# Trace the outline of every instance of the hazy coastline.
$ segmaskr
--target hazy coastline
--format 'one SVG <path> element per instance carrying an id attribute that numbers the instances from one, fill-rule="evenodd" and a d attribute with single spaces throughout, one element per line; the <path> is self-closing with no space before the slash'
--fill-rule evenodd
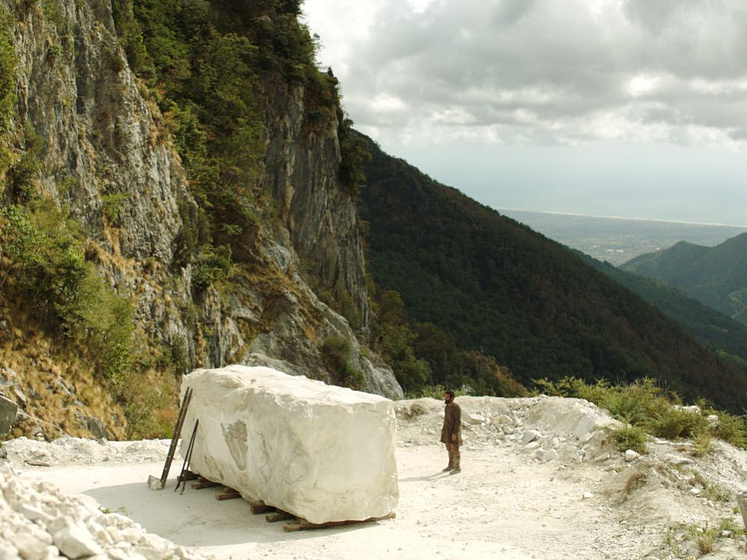
<path id="1" fill-rule="evenodd" d="M 639 255 L 656 251 L 670 247 L 680 241 L 706 246 L 715 246 L 729 239 L 747 231 L 747 225 L 743 226 L 736 225 L 609 216 L 598 216 L 553 212 L 543 212 L 507 209 L 496 209 L 501 213 L 562 244 L 581 251 L 595 258 L 617 266 Z"/>

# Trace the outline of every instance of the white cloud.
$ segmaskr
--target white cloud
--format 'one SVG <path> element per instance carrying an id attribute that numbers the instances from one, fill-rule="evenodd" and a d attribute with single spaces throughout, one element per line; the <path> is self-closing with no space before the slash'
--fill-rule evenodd
<path id="1" fill-rule="evenodd" d="M 306 0 L 312 30 L 322 34 L 322 61 L 331 65 L 342 82 L 346 108 L 358 125 L 370 128 L 393 127 L 392 111 L 407 112 L 400 122 L 402 135 L 413 136 L 413 127 L 425 129 L 417 136 L 437 138 L 446 134 L 433 129 L 461 124 L 488 129 L 482 136 L 510 142 L 517 132 L 512 127 L 524 127 L 519 136 L 542 143 L 572 138 L 582 142 L 590 139 L 627 138 L 671 141 L 718 140 L 731 145 L 741 142 L 747 126 L 747 107 L 744 100 L 747 71 L 747 4 L 741 0 L 508 0 L 382 0 L 354 3 L 331 0 Z M 689 134 L 686 127 L 713 129 L 712 134 Z M 563 134 L 553 140 L 552 130 Z M 730 141 L 730 132 L 740 133 Z M 509 125 L 503 131 L 495 125 Z"/>
<path id="2" fill-rule="evenodd" d="M 374 111 L 386 113 L 399 112 L 406 109 L 407 107 L 406 103 L 401 99 L 384 93 L 380 93 L 372 100 L 371 104 Z"/>
<path id="3" fill-rule="evenodd" d="M 411 7 L 414 13 L 419 14 L 425 12 L 430 6 L 436 2 L 441 0 L 407 0 L 407 2 Z"/>
<path id="4" fill-rule="evenodd" d="M 604 214 L 675 218 L 697 220 L 745 223 L 747 160 L 747 9 L 745 0 L 380 0 L 305 0 L 311 28 L 322 36 L 321 62 L 331 65 L 342 84 L 344 106 L 359 130 L 374 137 L 391 154 L 409 159 L 429 174 L 497 207 L 509 199 L 516 208 L 592 212 L 605 208 Z M 688 197 L 698 201 L 685 216 Z M 710 194 L 698 197 L 698 189 Z"/>
<path id="5" fill-rule="evenodd" d="M 654 93 L 658 84 L 660 83 L 662 77 L 648 74 L 639 74 L 630 79 L 629 84 L 629 93 L 634 98 L 644 97 Z"/>

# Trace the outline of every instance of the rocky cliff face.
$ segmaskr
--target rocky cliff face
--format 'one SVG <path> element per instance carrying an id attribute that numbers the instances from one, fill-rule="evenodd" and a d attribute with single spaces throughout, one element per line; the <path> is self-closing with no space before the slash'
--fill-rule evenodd
<path id="1" fill-rule="evenodd" d="M 328 337 L 342 337 L 350 342 L 349 365 L 364 373 L 363 389 L 395 398 L 403 394 L 389 368 L 372 364 L 348 321 L 321 302 L 307 281 L 327 290 L 345 290 L 358 310 L 358 333 L 367 333 L 369 318 L 363 253 L 354 203 L 337 185 L 336 171 L 341 157 L 334 119 L 314 131 L 303 130 L 303 85 L 266 80 L 266 156 L 258 182 L 273 194 L 279 208 L 277 219 L 262 222 L 255 233 L 250 264 L 239 269 L 225 291 L 209 288 L 196 294 L 191 285 L 192 266 L 174 266 L 179 231 L 194 215 L 195 203 L 189 191 L 189 180 L 172 145 L 163 116 L 129 68 L 117 36 L 109 0 L 47 0 L 40 2 L 3 0 L 13 19 L 16 52 L 17 116 L 11 126 L 18 151 L 24 151 L 23 129 L 44 139 L 40 155 L 40 179 L 46 194 L 84 226 L 96 265 L 120 294 L 129 296 L 136 306 L 138 327 L 157 343 L 186 348 L 188 366 L 216 367 L 232 363 L 273 362 L 294 373 L 330 380 L 320 348 Z M 106 211 L 107 204 L 116 204 L 116 213 Z"/>
<path id="2" fill-rule="evenodd" d="M 309 273 L 329 289 L 343 289 L 354 299 L 361 329 L 365 332 L 369 325 L 369 313 L 362 245 L 356 208 L 348 195 L 339 188 L 336 172 L 340 162 L 340 148 L 337 135 L 337 121 L 331 121 L 322 130 L 303 130 L 303 87 L 298 84 L 286 84 L 275 81 L 266 84 L 267 96 L 273 101 L 268 107 L 269 139 L 267 158 L 267 180 L 276 199 L 280 202 L 282 224 L 290 234 L 292 243 L 302 260 L 310 265 Z"/>

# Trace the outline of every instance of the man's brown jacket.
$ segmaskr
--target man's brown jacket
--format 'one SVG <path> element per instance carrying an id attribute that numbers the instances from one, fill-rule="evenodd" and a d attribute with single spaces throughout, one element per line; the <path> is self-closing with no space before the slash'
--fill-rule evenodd
<path id="1" fill-rule="evenodd" d="M 459 405 L 452 401 L 450 404 L 445 405 L 445 412 L 443 428 L 442 429 L 440 442 L 448 444 L 455 444 L 458 446 L 462 446 L 461 429 L 461 410 Z M 452 436 L 456 433 L 456 437 L 453 441 Z"/>

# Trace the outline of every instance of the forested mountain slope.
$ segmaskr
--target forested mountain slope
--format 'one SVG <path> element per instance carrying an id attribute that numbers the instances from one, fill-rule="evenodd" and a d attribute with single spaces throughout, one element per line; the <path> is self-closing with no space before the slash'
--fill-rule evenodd
<path id="1" fill-rule="evenodd" d="M 664 312 L 667 316 L 680 325 L 695 338 L 704 344 L 738 359 L 747 361 L 747 326 L 700 302 L 689 295 L 683 290 L 657 280 L 637 275 L 579 253 L 584 260 L 614 280 L 637 294 L 646 301 Z"/>
<path id="2" fill-rule="evenodd" d="M 712 248 L 681 242 L 668 249 L 639 256 L 622 265 L 623 270 L 665 282 L 682 289 L 703 303 L 747 325 L 747 233 L 743 233 Z"/>
<path id="3" fill-rule="evenodd" d="M 705 397 L 728 409 L 741 412 L 745 405 L 747 370 L 721 359 L 694 340 L 659 311 L 590 266 L 570 250 L 472 200 L 454 189 L 439 184 L 403 161 L 386 155 L 370 140 L 372 160 L 366 167 L 367 183 L 360 202 L 360 214 L 369 224 L 368 253 L 371 274 L 379 287 L 400 292 L 411 320 L 431 323 L 455 335 L 459 347 L 477 349 L 508 368 L 523 384 L 542 377 L 554 379 L 571 375 L 589 380 L 602 377 L 620 383 L 645 376 L 657 378 L 687 398 Z"/>

